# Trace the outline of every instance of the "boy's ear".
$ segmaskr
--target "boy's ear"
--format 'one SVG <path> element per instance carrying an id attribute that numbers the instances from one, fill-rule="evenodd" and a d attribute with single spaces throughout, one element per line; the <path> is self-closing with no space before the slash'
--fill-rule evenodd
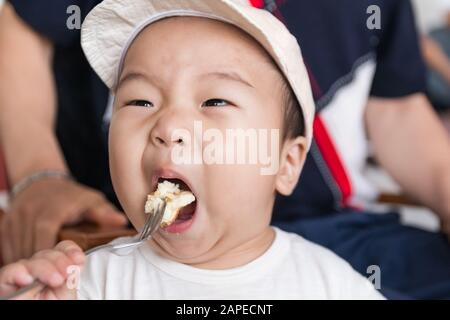
<path id="1" fill-rule="evenodd" d="M 285 142 L 281 153 L 280 166 L 276 179 L 276 190 L 282 195 L 287 196 L 291 194 L 296 186 L 304 164 L 306 157 L 306 147 L 307 143 L 306 138 L 301 136 L 293 139 L 289 139 Z"/>

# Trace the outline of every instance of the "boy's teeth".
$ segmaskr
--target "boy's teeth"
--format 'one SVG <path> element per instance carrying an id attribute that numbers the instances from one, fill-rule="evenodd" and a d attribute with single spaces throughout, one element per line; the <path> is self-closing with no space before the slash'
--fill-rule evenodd
<path id="1" fill-rule="evenodd" d="M 181 179 L 159 179 L 157 189 L 153 194 L 149 195 L 145 207 L 145 213 L 152 213 L 161 201 L 166 201 L 166 207 L 161 225 L 162 227 L 166 227 L 178 220 L 188 220 L 193 214 L 196 208 L 189 205 L 194 204 L 196 200 L 194 195 L 189 191 L 185 191 L 178 186 L 181 184 L 189 190 L 186 184 Z"/>

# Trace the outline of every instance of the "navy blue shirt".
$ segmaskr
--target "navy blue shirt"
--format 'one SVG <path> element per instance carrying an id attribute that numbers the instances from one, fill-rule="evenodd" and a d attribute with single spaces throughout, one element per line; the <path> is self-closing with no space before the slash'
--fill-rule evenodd
<path id="1" fill-rule="evenodd" d="M 291 197 L 278 197 L 275 208 L 274 221 L 285 221 L 302 217 L 315 216 L 349 208 L 362 208 L 377 196 L 377 191 L 363 175 L 363 164 L 367 162 L 369 151 L 363 117 L 367 99 L 371 96 L 395 98 L 425 91 L 425 68 L 420 50 L 412 8 L 409 0 L 318 0 L 310 1 L 288 0 L 265 0 L 265 4 L 285 23 L 298 40 L 309 71 L 317 109 L 317 115 L 314 125 L 314 141 L 298 185 Z M 368 6 L 378 5 L 380 16 L 381 28 L 371 30 L 366 26 L 374 11 L 367 12 Z"/>
<path id="2" fill-rule="evenodd" d="M 370 95 L 385 97 L 399 97 L 423 91 L 425 70 L 420 53 L 412 10 L 409 0 L 251 0 L 255 4 L 260 3 L 282 20 L 299 41 L 310 75 L 317 106 L 317 117 L 314 125 L 315 138 L 298 186 L 291 197 L 279 197 L 276 202 L 274 220 L 287 220 L 325 214 L 351 206 L 357 206 L 375 195 L 372 189 L 362 180 L 358 172 L 364 153 L 355 154 L 351 147 L 364 149 L 360 115 Z M 106 130 L 102 119 L 107 103 L 108 91 L 90 68 L 81 51 L 79 30 L 69 30 L 66 26 L 68 5 L 79 5 L 83 17 L 100 1 L 90 0 L 11 0 L 18 14 L 34 29 L 51 40 L 55 47 L 54 68 L 58 93 L 58 114 L 57 135 L 70 168 L 79 181 L 103 191 L 117 205 L 110 182 L 107 155 Z M 371 16 L 366 11 L 370 5 L 378 5 L 381 15 L 381 29 L 370 30 L 367 26 L 367 19 Z M 348 125 L 345 121 L 353 121 L 354 126 Z M 341 133 L 343 126 L 347 131 Z"/>

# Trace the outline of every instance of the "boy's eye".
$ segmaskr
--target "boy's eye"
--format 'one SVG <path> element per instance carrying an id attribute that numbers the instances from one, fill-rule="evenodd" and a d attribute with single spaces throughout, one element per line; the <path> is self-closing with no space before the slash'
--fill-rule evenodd
<path id="1" fill-rule="evenodd" d="M 153 103 L 146 100 L 133 100 L 129 102 L 126 104 L 130 106 L 149 107 L 153 107 L 154 106 Z"/>
<path id="2" fill-rule="evenodd" d="M 212 99 L 205 101 L 202 105 L 202 107 L 221 107 L 231 105 L 231 103 L 225 100 L 221 99 Z"/>

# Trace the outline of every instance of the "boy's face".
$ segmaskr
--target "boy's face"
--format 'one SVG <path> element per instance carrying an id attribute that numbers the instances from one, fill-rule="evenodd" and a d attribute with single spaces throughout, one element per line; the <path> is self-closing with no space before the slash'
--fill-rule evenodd
<path id="1" fill-rule="evenodd" d="M 194 163 L 174 164 L 172 151 L 176 147 L 187 147 L 197 142 L 201 153 L 209 144 L 194 134 L 194 121 L 200 121 L 203 132 L 216 128 L 226 138 L 226 129 L 268 129 L 266 147 L 270 148 L 270 129 L 279 129 L 281 138 L 283 117 L 282 78 L 262 48 L 246 34 L 229 25 L 209 19 L 182 17 L 165 19 L 149 26 L 138 36 L 128 51 L 117 90 L 113 116 L 110 131 L 110 158 L 112 178 L 116 192 L 125 211 L 136 228 L 140 231 L 145 221 L 144 206 L 146 195 L 155 191 L 158 178 L 178 178 L 188 185 L 197 200 L 185 217 L 188 221 L 177 221 L 174 227 L 158 231 L 153 238 L 158 249 L 175 260 L 195 265 L 205 264 L 245 243 L 250 243 L 268 232 L 276 189 L 291 190 L 296 183 L 287 186 L 283 174 L 261 175 L 262 164 L 202 164 Z M 303 140 L 295 146 L 299 151 L 293 155 L 298 157 L 298 174 L 302 164 L 304 144 Z M 192 141 L 180 140 L 173 133 L 181 128 L 190 133 Z M 275 157 L 288 158 L 291 154 L 284 142 Z M 281 159 L 279 172 L 292 171 L 285 167 L 286 160 Z"/>

